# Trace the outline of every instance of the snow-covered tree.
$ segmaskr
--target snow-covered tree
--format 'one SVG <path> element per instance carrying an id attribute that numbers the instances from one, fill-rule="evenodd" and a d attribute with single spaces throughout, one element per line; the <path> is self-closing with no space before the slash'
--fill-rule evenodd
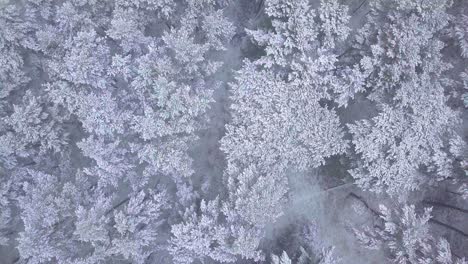
<path id="1" fill-rule="evenodd" d="M 287 253 L 283 251 L 283 252 L 280 256 L 274 255 L 272 255 L 272 263 L 275 264 L 292 264 L 292 260 L 289 257 Z"/>
<path id="2" fill-rule="evenodd" d="M 98 182 L 103 186 L 109 185 L 118 186 L 119 179 L 132 176 L 131 169 L 135 166 L 129 162 L 132 160 L 126 149 L 120 146 L 122 144 L 118 141 L 110 142 L 105 142 L 102 138 L 98 138 L 91 136 L 76 144 L 82 151 L 83 155 L 93 159 L 96 163 L 96 167 L 86 168 L 85 172 L 90 175 L 94 175 L 98 177 Z"/>
<path id="3" fill-rule="evenodd" d="M 464 5 L 457 7 L 456 13 L 452 19 L 452 26 L 450 32 L 451 37 L 456 41 L 460 49 L 460 53 L 463 58 L 468 58 L 468 34 L 466 29 L 468 26 L 468 8 Z"/>
<path id="4" fill-rule="evenodd" d="M 450 177 L 452 173 L 453 154 L 447 152 L 447 144 L 456 137 L 456 128 L 459 122 L 459 114 L 448 106 L 444 90 L 451 81 L 443 75 L 452 66 L 443 60 L 441 51 L 444 45 L 440 38 L 440 32 L 448 24 L 449 16 L 446 11 L 450 1 L 431 0 L 422 2 L 400 1 L 372 1 L 368 23 L 364 26 L 358 39 L 359 46 L 363 49 L 361 63 L 371 70 L 365 84 L 369 92 L 368 98 L 376 103 L 379 111 L 378 115 L 369 120 L 362 120 L 348 126 L 353 136 L 352 141 L 361 159 L 356 168 L 350 171 L 359 186 L 377 192 L 384 192 L 404 198 L 409 192 L 417 189 L 422 185 Z"/>
<path id="5" fill-rule="evenodd" d="M 32 170 L 21 179 L 24 183 L 20 200 L 21 218 L 26 227 L 18 240 L 21 259 L 37 262 L 55 261 L 67 263 L 96 263 L 104 261 L 116 261 L 122 257 L 131 261 L 141 263 L 153 252 L 160 249 L 155 244 L 161 242 L 155 233 L 159 222 L 158 196 L 146 190 L 163 176 L 170 176 L 177 189 L 174 203 L 180 208 L 194 203 L 197 196 L 190 177 L 194 173 L 188 151 L 197 139 L 196 133 L 204 126 L 214 90 L 219 86 L 213 75 L 221 66 L 216 57 L 234 34 L 234 27 L 224 15 L 225 1 L 184 1 L 150 0 L 115 1 L 75 0 L 69 1 L 39 0 L 19 0 L 0 8 L 0 51 L 4 67 L 0 71 L 0 96 L 2 100 L 0 106 L 0 132 L 2 177 L 25 164 Z M 122 210 L 113 208 L 112 203 L 129 188 L 128 206 Z M 8 220 L 10 197 L 4 197 L 2 188 L 2 219 Z M 90 182 L 88 190 L 75 181 L 79 178 L 86 178 Z M 83 171 L 77 177 L 75 171 Z M 87 198 L 76 193 L 81 191 Z"/>
<path id="6" fill-rule="evenodd" d="M 100 189 L 86 182 L 86 174 L 80 173 L 71 178 L 72 182 L 63 182 L 63 178 L 40 172 L 29 170 L 32 181 L 24 183 L 23 194 L 19 198 L 21 217 L 25 227 L 24 231 L 20 232 L 18 240 L 18 248 L 21 259 L 34 263 L 43 263 L 49 261 L 55 261 L 63 263 L 100 263 L 104 261 L 122 258 L 141 264 L 153 252 L 158 250 L 158 228 L 162 222 L 162 211 L 167 208 L 167 198 L 165 192 L 156 192 L 152 190 L 133 193 L 121 204 L 113 205 L 116 196 L 107 195 Z"/>
<path id="7" fill-rule="evenodd" d="M 159 250 L 159 244 L 162 242 L 158 236 L 158 229 L 163 221 L 161 218 L 162 214 L 162 210 L 167 208 L 167 198 L 165 192 L 156 193 L 151 190 L 146 193 L 142 191 L 136 194 L 130 198 L 128 203 L 123 210 L 115 211 L 113 215 L 114 224 L 113 227 L 114 231 L 111 235 L 111 248 L 107 250 L 108 254 L 113 255 L 122 256 L 126 259 L 130 260 L 135 263 L 145 263 L 146 259 L 154 252 Z"/>
<path id="8" fill-rule="evenodd" d="M 448 242 L 442 238 L 437 238 L 432 235 L 430 231 L 429 221 L 431 217 L 432 208 L 424 208 L 423 212 L 419 213 L 414 205 L 404 205 L 401 209 L 391 210 L 381 204 L 379 215 L 382 224 L 371 227 L 366 227 L 362 229 L 355 228 L 354 231 L 359 242 L 368 249 L 382 249 L 393 263 L 446 263 L 450 264 L 454 263 L 466 263 L 465 259 L 459 259 L 451 254 Z"/>
<path id="9" fill-rule="evenodd" d="M 264 228 L 275 221 L 282 213 L 283 199 L 288 190 L 286 174 L 290 170 L 305 170 L 323 165 L 325 158 L 345 152 L 347 145 L 338 117 L 333 107 L 328 107 L 326 102 L 347 101 L 348 94 L 343 96 L 343 91 L 353 89 L 345 80 L 335 73 L 340 42 L 346 38 L 350 30 L 347 26 L 348 19 L 346 7 L 334 1 L 322 1 L 320 7 L 315 9 L 305 1 L 265 1 L 265 13 L 271 22 L 271 28 L 248 31 L 254 42 L 265 49 L 266 54 L 255 61 L 244 60 L 243 66 L 236 74 L 235 82 L 231 86 L 231 107 L 232 119 L 226 126 L 226 134 L 221 141 L 221 149 L 226 153 L 227 165 L 225 176 L 229 192 L 228 201 L 224 202 L 223 211 L 229 224 L 237 227 L 232 236 L 239 240 L 236 246 L 243 249 L 234 251 L 246 258 L 257 257 L 256 249 L 260 243 Z M 249 234 L 248 239 L 241 237 Z"/>
<path id="10" fill-rule="evenodd" d="M 333 248 L 327 249 L 323 249 L 322 255 L 317 259 L 319 259 L 318 261 L 314 261 L 314 259 L 307 253 L 305 249 L 301 247 L 301 249 L 300 247 L 301 253 L 296 262 L 293 262 L 285 251 L 280 255 L 282 256 L 272 255 L 271 259 L 273 264 L 290 264 L 294 263 L 301 264 L 308 264 L 312 263 L 321 264 L 336 264 L 340 263 L 338 259 L 333 255 Z"/>
<path id="11" fill-rule="evenodd" d="M 233 103 L 231 107 L 235 114 L 227 127 L 227 135 L 223 138 L 222 147 L 234 165 L 239 162 L 246 164 L 257 163 L 264 169 L 276 163 L 302 170 L 311 167 L 316 167 L 323 164 L 325 158 L 339 153 L 343 153 L 346 148 L 346 142 L 342 139 L 344 135 L 340 128 L 340 124 L 335 112 L 320 106 L 318 100 L 317 91 L 309 86 L 286 82 L 273 72 L 264 70 L 249 61 L 245 61 L 243 67 L 237 74 L 236 83 L 232 85 L 232 97 Z"/>
<path id="12" fill-rule="evenodd" d="M 80 125 L 72 128 L 75 136 L 80 133 L 88 133 L 87 137 L 78 144 L 84 155 L 92 159 L 94 163 L 89 165 L 85 172 L 99 178 L 100 184 L 110 184 L 116 187 L 121 179 L 129 181 L 135 190 L 148 183 L 149 179 L 163 175 L 170 176 L 178 183 L 187 185 L 182 179 L 192 175 L 191 160 L 187 153 L 190 146 L 197 138 L 194 133 L 203 127 L 213 91 L 218 85 L 211 77 L 221 65 L 211 54 L 221 50 L 234 33 L 234 28 L 224 16 L 221 1 L 181 1 L 176 3 L 169 1 L 76 1 L 62 3 L 47 1 L 27 1 L 23 3 L 29 11 L 24 25 L 41 25 L 33 28 L 35 39 L 34 54 L 38 61 L 37 66 L 44 76 L 45 100 L 51 100 L 64 118 L 59 121 Z M 143 175 L 139 175 L 141 166 L 145 167 Z M 12 140 L 4 135 L 3 142 Z M 105 150 L 107 145 L 113 151 Z"/>
<path id="13" fill-rule="evenodd" d="M 14 144 L 15 148 L 15 154 L 19 157 L 25 157 L 34 156 L 38 154 L 42 154 L 48 151 L 58 152 L 66 145 L 67 134 L 60 125 L 60 119 L 56 119 L 57 111 L 56 107 L 46 107 L 45 99 L 39 97 L 35 97 L 32 92 L 28 91 L 23 97 L 23 101 L 21 104 L 13 105 L 13 112 L 9 116 L 4 118 L 7 133 L 2 137 L 9 138 L 12 142 L 9 144 Z"/>
<path id="14" fill-rule="evenodd" d="M 209 257 L 215 260 L 223 262 L 232 262 L 236 260 L 235 256 L 226 250 L 226 244 L 228 243 L 229 233 L 226 227 L 219 225 L 219 219 L 220 215 L 219 208 L 219 198 L 212 201 L 201 201 L 199 214 L 193 206 L 186 209 L 183 215 L 183 222 L 172 226 L 171 231 L 173 236 L 170 241 L 170 245 L 168 249 L 177 263 L 191 263 L 196 259 L 203 259 Z"/>
<path id="15" fill-rule="evenodd" d="M 335 1 L 321 1 L 319 7 L 314 9 L 308 0 L 299 1 L 266 1 L 265 8 L 267 15 L 271 20 L 272 28 L 265 30 L 246 30 L 255 42 L 264 47 L 266 54 L 256 62 L 268 68 L 275 66 L 276 71 L 280 71 L 281 77 L 291 83 L 299 86 L 310 87 L 309 91 L 314 97 L 314 101 L 333 101 L 342 106 L 346 106 L 349 99 L 353 98 L 355 94 L 363 89 L 362 84 L 367 73 L 358 65 L 354 65 L 340 60 L 340 55 L 344 54 L 346 47 L 344 42 L 350 33 L 348 7 Z"/>
<path id="16" fill-rule="evenodd" d="M 458 188 L 443 193 L 458 198 L 468 198 L 467 180 L 466 141 L 462 136 L 460 96 L 468 85 L 468 74 L 463 67 L 466 60 L 466 3 L 447 0 L 384 0 L 364 1 L 352 12 L 342 0 L 268 0 L 246 1 L 212 0 L 0 0 L 0 262 L 77 264 L 116 263 L 142 263 L 251 262 L 336 264 L 343 253 L 320 239 L 323 234 L 299 231 L 286 246 L 279 239 L 270 245 L 278 226 L 290 225 L 284 207 L 291 192 L 288 185 L 297 174 L 319 169 L 327 173 L 334 157 L 354 163 L 350 173 L 363 189 L 397 195 L 404 199 L 409 192 L 447 178 Z M 419 214 L 415 207 L 408 206 L 394 212 L 383 210 L 377 227 L 356 231 L 361 242 L 380 247 L 395 261 L 406 262 L 461 264 L 467 262 L 454 256 L 447 240 L 436 238 L 429 226 L 429 210 Z M 344 126 L 362 104 L 376 110 L 369 118 Z M 364 26 L 355 15 L 359 9 L 369 9 Z"/>
<path id="17" fill-rule="evenodd" d="M 11 6 L 10 6 L 0 8 L 0 53 L 1 57 L 0 62 L 2 66 L 0 70 L 0 99 L 3 99 L 8 96 L 10 92 L 20 88 L 27 84 L 29 80 L 24 71 L 24 60 L 21 54 L 22 43 L 27 36 L 27 33 L 21 23 L 18 22 L 18 11 Z"/>
<path id="18" fill-rule="evenodd" d="M 68 220 L 74 217 L 73 206 L 77 198 L 77 190 L 70 185 L 66 185 L 63 189 L 59 188 L 59 179 L 55 176 L 36 171 L 29 171 L 32 181 L 23 183 L 24 196 L 19 197 L 19 206 L 21 210 L 21 219 L 24 224 L 24 230 L 19 233 L 18 242 L 18 249 L 21 258 L 32 263 L 42 263 L 48 261 L 64 261 L 72 255 L 78 250 L 78 246 L 66 238 L 72 233 L 72 229 L 63 226 L 69 224 Z"/>

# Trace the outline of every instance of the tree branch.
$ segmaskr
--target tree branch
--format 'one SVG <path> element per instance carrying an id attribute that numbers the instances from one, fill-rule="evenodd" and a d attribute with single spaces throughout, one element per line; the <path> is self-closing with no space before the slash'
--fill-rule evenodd
<path id="1" fill-rule="evenodd" d="M 363 0 L 365 1 L 362 1 L 360 5 L 353 11 L 351 15 L 354 15 L 364 4 L 367 0 Z"/>
<path id="2" fill-rule="evenodd" d="M 466 209 L 461 208 L 456 206 L 454 206 L 447 204 L 439 202 L 433 201 L 424 200 L 423 202 L 424 204 L 433 205 L 435 206 L 448 208 L 459 211 L 463 213 L 467 213 L 468 215 L 468 210 Z"/>
<path id="3" fill-rule="evenodd" d="M 448 193 L 449 193 L 459 196 L 464 196 L 460 193 L 449 190 L 444 190 Z"/>
<path id="4" fill-rule="evenodd" d="M 130 197 L 128 197 L 124 199 L 120 202 L 115 205 L 109 210 L 104 214 L 107 215 L 109 214 L 114 210 L 118 208 L 129 201 L 130 199 Z"/>
<path id="5" fill-rule="evenodd" d="M 352 47 L 348 47 L 350 48 L 347 48 L 344 52 L 337 56 L 338 59 L 345 55 L 354 48 Z"/>
<path id="6" fill-rule="evenodd" d="M 363 198 L 359 196 L 352 192 L 347 196 L 350 196 L 360 201 L 367 209 L 371 211 L 374 215 L 379 217 L 383 215 L 379 212 L 375 210 L 371 207 L 369 205 Z"/>
<path id="7" fill-rule="evenodd" d="M 428 221 L 430 222 L 444 227 L 455 232 L 457 232 L 456 233 L 468 238 L 468 234 L 461 230 L 455 227 L 449 225 L 433 218 L 432 218 Z"/>

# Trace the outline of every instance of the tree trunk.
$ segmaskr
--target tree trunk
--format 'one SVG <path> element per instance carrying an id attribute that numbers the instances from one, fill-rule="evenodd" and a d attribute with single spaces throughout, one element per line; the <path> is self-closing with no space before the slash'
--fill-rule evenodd
<path id="1" fill-rule="evenodd" d="M 461 230 L 457 228 L 444 223 L 437 220 L 433 218 L 432 218 L 428 221 L 430 222 L 446 228 L 455 232 L 460 235 L 464 236 L 464 237 L 468 238 L 468 234 Z"/>

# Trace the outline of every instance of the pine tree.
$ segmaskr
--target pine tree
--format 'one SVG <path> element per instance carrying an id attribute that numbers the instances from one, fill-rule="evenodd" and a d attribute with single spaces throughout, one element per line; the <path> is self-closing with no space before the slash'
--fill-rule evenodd
<path id="1" fill-rule="evenodd" d="M 85 174 L 79 173 L 68 182 L 63 183 L 63 178 L 37 171 L 29 170 L 32 181 L 24 183 L 24 194 L 18 199 L 21 210 L 21 218 L 26 229 L 19 233 L 18 248 L 21 259 L 36 263 L 43 263 L 49 261 L 54 261 L 68 263 L 98 263 L 115 259 L 122 258 L 138 263 L 143 263 L 150 254 L 158 250 L 158 229 L 162 221 L 163 210 L 168 207 L 167 195 L 163 192 L 157 192 L 152 190 L 135 193 L 130 193 L 129 198 L 114 206 L 115 196 L 105 194 L 104 190 L 90 184 Z"/>
<path id="2" fill-rule="evenodd" d="M 219 223 L 220 212 L 219 211 L 219 198 L 209 202 L 201 201 L 200 208 L 200 213 L 197 213 L 194 206 L 186 209 L 183 215 L 183 222 L 172 226 L 171 231 L 173 236 L 170 241 L 169 252 L 173 255 L 174 259 L 178 263 L 191 263 L 196 259 L 203 259 L 209 257 L 215 260 L 223 262 L 233 262 L 236 260 L 235 256 L 226 251 L 226 244 L 228 243 L 229 231 Z"/>
<path id="3" fill-rule="evenodd" d="M 448 25 L 449 16 L 446 12 L 449 2 L 433 0 L 419 3 L 408 1 L 378 1 L 372 3 L 368 22 L 363 28 L 358 40 L 363 50 L 361 64 L 365 64 L 372 70 L 365 84 L 369 91 L 368 99 L 374 101 L 379 111 L 377 116 L 369 120 L 362 120 L 348 126 L 353 136 L 352 140 L 360 159 L 355 169 L 349 171 L 356 180 L 358 185 L 366 189 L 377 192 L 385 192 L 403 199 L 410 192 L 418 189 L 423 185 L 447 178 L 453 173 L 453 154 L 447 151 L 447 142 L 456 137 L 456 128 L 459 123 L 459 114 L 447 105 L 447 97 L 444 92 L 449 80 L 442 76 L 452 66 L 443 60 L 441 51 L 444 45 L 440 38 L 441 30 Z"/>
<path id="4" fill-rule="evenodd" d="M 465 259 L 458 259 L 450 253 L 450 247 L 447 241 L 442 238 L 436 238 L 431 234 L 429 224 L 432 208 L 424 208 L 423 213 L 418 213 L 414 205 L 404 205 L 401 209 L 391 210 L 381 204 L 380 209 L 380 218 L 382 223 L 374 227 L 366 227 L 362 229 L 355 228 L 354 231 L 359 242 L 368 249 L 383 249 L 392 262 L 397 263 L 465 263 Z"/>
<path id="5" fill-rule="evenodd" d="M 339 42 L 346 38 L 350 30 L 347 26 L 348 19 L 346 7 L 334 1 L 322 1 L 319 9 L 313 9 L 307 1 L 265 1 L 265 12 L 273 27 L 267 29 L 249 30 L 248 33 L 257 44 L 265 49 L 266 54 L 255 61 L 244 60 L 243 66 L 236 74 L 236 80 L 231 86 L 231 104 L 232 120 L 226 127 L 226 134 L 221 141 L 221 148 L 227 155 L 227 165 L 225 176 L 230 196 L 223 206 L 223 211 L 231 228 L 235 246 L 232 251 L 244 257 L 259 260 L 264 257 L 256 251 L 266 226 L 273 223 L 281 215 L 285 195 L 288 191 L 286 174 L 290 170 L 304 170 L 322 165 L 327 157 L 344 153 L 347 147 L 347 143 L 337 115 L 333 107 L 326 107 L 336 100 L 342 102 L 346 101 L 342 91 L 350 84 L 335 75 Z"/>

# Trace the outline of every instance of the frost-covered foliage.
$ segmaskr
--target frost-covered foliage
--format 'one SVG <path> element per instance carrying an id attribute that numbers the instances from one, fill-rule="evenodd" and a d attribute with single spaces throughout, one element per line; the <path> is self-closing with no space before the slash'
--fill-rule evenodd
<path id="1" fill-rule="evenodd" d="M 146 163 L 143 177 L 136 179 L 132 176 L 127 178 L 135 188 L 145 184 L 153 174 L 162 174 L 177 178 L 190 176 L 192 172 L 190 168 L 191 159 L 187 155 L 187 144 L 197 138 L 192 134 L 202 127 L 201 119 L 209 106 L 214 84 L 209 78 L 221 64 L 208 58 L 210 51 L 218 51 L 233 32 L 232 26 L 226 21 L 224 31 L 214 35 L 206 33 L 206 41 L 197 41 L 201 36 L 197 28 L 212 20 L 212 14 L 222 17 L 222 10 L 217 10 L 213 5 L 188 1 L 177 6 L 168 2 L 137 2 L 133 4 L 110 1 L 88 6 L 83 3 L 66 3 L 59 7 L 63 9 L 51 23 L 63 23 L 63 27 L 52 27 L 39 31 L 40 44 L 45 53 L 50 49 L 52 58 L 49 62 L 51 80 L 46 84 L 55 103 L 65 108 L 73 118 L 77 118 L 85 131 L 91 135 L 79 144 L 85 155 L 96 161 L 96 168 L 87 169 L 98 175 L 102 185 L 110 184 L 116 185 L 125 174 L 133 174 L 131 163 Z M 145 28 L 154 23 L 169 25 L 151 34 L 145 33 Z M 93 21 L 93 13 L 109 10 L 113 16 Z M 168 16 L 174 12 L 180 13 L 181 20 L 171 20 Z M 106 155 L 100 149 L 106 145 L 113 149 Z M 108 167 L 123 160 L 121 169 Z M 59 15 L 64 13 L 76 19 L 64 19 Z M 56 42 L 62 34 L 70 39 Z M 107 157 L 110 153 L 120 157 Z M 75 27 L 76 33 L 69 33 Z"/>
<path id="2" fill-rule="evenodd" d="M 442 50 L 445 46 L 440 37 L 441 30 L 448 25 L 450 17 L 446 11 L 450 1 L 431 0 L 422 2 L 404 1 L 374 1 L 371 6 L 368 23 L 362 28 L 357 40 L 362 51 L 361 64 L 371 71 L 364 84 L 369 91 L 368 98 L 377 104 L 379 112 L 374 118 L 359 121 L 348 126 L 353 136 L 352 140 L 356 151 L 362 157 L 357 167 L 350 171 L 359 186 L 372 191 L 405 196 L 411 191 L 417 190 L 421 185 L 448 178 L 453 174 L 453 154 L 447 151 L 449 143 L 458 139 L 455 129 L 460 122 L 459 114 L 447 105 L 448 100 L 444 89 L 454 83 L 445 74 L 452 67 L 450 63 L 443 60 Z"/>
<path id="3" fill-rule="evenodd" d="M 49 261 L 55 261 L 61 263 L 96 263 L 117 258 L 122 258 L 130 260 L 134 263 L 143 263 L 148 256 L 157 249 L 158 241 L 158 228 L 161 223 L 161 214 L 163 209 L 167 207 L 167 201 L 164 193 L 157 193 L 153 191 L 134 193 L 126 200 L 123 206 L 113 206 L 113 198 L 86 182 L 83 174 L 77 174 L 75 183 L 71 182 L 61 183 L 59 177 L 31 170 L 27 172 L 33 181 L 22 184 L 24 194 L 19 199 L 19 204 L 21 211 L 21 217 L 25 227 L 24 231 L 19 233 L 18 248 L 21 257 L 32 263 L 43 263 Z"/>
<path id="4" fill-rule="evenodd" d="M 381 224 L 374 227 L 367 227 L 362 230 L 358 229 L 354 229 L 357 238 L 361 244 L 370 249 L 383 249 L 393 263 L 439 263 L 443 264 L 460 263 L 466 263 L 466 261 L 458 257 L 452 256 L 449 244 L 444 238 L 437 238 L 431 235 L 429 223 L 431 216 L 432 208 L 424 208 L 422 213 L 418 213 L 414 205 L 405 205 L 400 209 L 392 211 L 385 206 L 381 205 L 380 212 Z"/>
<path id="5" fill-rule="evenodd" d="M 197 138 L 196 133 L 207 124 L 206 112 L 212 100 L 212 93 L 220 85 L 213 77 L 223 63 L 215 58 L 215 53 L 225 50 L 225 46 L 234 33 L 234 27 L 224 15 L 225 3 L 214 1 L 113 1 L 75 0 L 71 1 L 35 0 L 23 0 L 10 3 L 1 8 L 0 25 L 0 47 L 4 67 L 0 71 L 1 91 L 1 125 L 2 197 L 2 245 L 8 242 L 3 236 L 3 226 L 8 227 L 10 216 L 8 178 L 3 187 L 3 178 L 10 174 L 22 175 L 13 183 L 19 195 L 20 218 L 25 227 L 19 235 L 18 247 L 20 258 L 31 263 L 54 261 L 61 263 L 99 263 L 123 258 L 135 263 L 144 263 L 154 251 L 161 251 L 157 231 L 161 206 L 167 205 L 158 194 L 152 194 L 151 185 L 166 176 L 175 185 L 181 195 L 172 203 L 179 206 L 187 206 L 187 197 L 197 195 L 183 192 L 191 191 L 192 159 L 187 151 Z M 127 196 L 122 210 L 115 210 L 112 203 Z M 80 185 L 83 178 L 89 182 L 89 190 Z M 31 167 L 27 173 L 23 167 Z"/>
<path id="6" fill-rule="evenodd" d="M 450 32 L 452 38 L 454 38 L 456 42 L 460 49 L 461 56 L 466 59 L 468 59 L 468 34 L 467 30 L 468 24 L 468 8 L 465 6 L 461 6 L 456 12 L 455 17 L 452 21 L 452 27 Z"/>
<path id="7" fill-rule="evenodd" d="M 290 258 L 287 253 L 283 251 L 283 252 L 280 256 L 274 255 L 273 254 L 271 258 L 272 260 L 271 264 L 293 264 L 291 263 L 304 264 L 314 263 L 321 264 L 337 264 L 341 262 L 333 255 L 333 248 L 327 249 L 323 249 L 323 251 L 318 261 L 314 261 L 311 257 L 305 250 L 304 248 L 301 248 L 301 254 L 298 258 L 297 262 L 293 262 Z"/>
<path id="8" fill-rule="evenodd" d="M 292 262 L 287 253 L 283 251 L 283 254 L 282 252 L 281 256 L 272 255 L 272 263 L 275 264 L 291 264 Z"/>
<path id="9" fill-rule="evenodd" d="M 326 246 L 315 223 L 311 223 L 303 220 L 296 221 L 298 222 L 292 227 L 294 228 L 286 230 L 288 239 L 293 241 L 287 249 L 289 254 L 285 251 L 278 255 L 272 254 L 271 257 L 271 263 L 276 263 L 280 264 L 285 263 L 310 264 L 310 263 L 317 264 L 336 264 L 343 263 L 341 258 L 338 255 L 334 246 Z"/>
<path id="10" fill-rule="evenodd" d="M 191 263 L 196 259 L 202 259 L 206 257 L 210 257 L 221 262 L 232 262 L 236 260 L 235 256 L 226 250 L 229 236 L 229 230 L 224 227 L 218 225 L 219 221 L 219 199 L 207 202 L 201 200 L 200 211 L 198 214 L 193 206 L 187 209 L 183 215 L 183 222 L 172 226 L 170 231 L 173 235 L 168 249 L 174 257 L 177 263 Z"/>
<path id="11" fill-rule="evenodd" d="M 334 74 L 337 58 L 337 44 L 348 36 L 346 8 L 335 1 L 323 1 L 318 9 L 314 9 L 305 1 L 265 1 L 265 11 L 273 27 L 247 31 L 253 40 L 260 46 L 265 48 L 266 54 L 255 61 L 245 60 L 241 69 L 237 72 L 235 81 L 232 85 L 231 104 L 232 121 L 226 126 L 226 134 L 221 141 L 221 149 L 227 154 L 227 165 L 225 176 L 230 196 L 222 209 L 229 223 L 241 227 L 242 232 L 232 234 L 236 237 L 246 234 L 254 236 L 246 241 L 250 244 L 247 251 L 238 253 L 249 258 L 260 242 L 262 229 L 281 215 L 283 199 L 288 190 L 286 174 L 290 169 L 304 170 L 322 165 L 327 157 L 345 152 L 347 145 L 336 111 L 320 103 L 323 101 L 332 101 L 342 96 L 340 88 L 347 85 L 346 81 Z"/>
<path id="12" fill-rule="evenodd" d="M 466 263 L 461 252 L 466 252 L 466 222 L 461 224 L 468 195 L 466 125 L 468 75 L 467 68 L 467 1 L 453 0 L 375 0 L 371 1 L 309 0 L 0 0 L 0 263 L 49 263 L 84 264 L 113 263 L 320 263 L 385 263 L 357 249 L 347 226 L 371 222 L 368 209 L 381 217 L 376 227 L 357 232 L 359 240 L 371 247 L 380 247 L 395 263 Z M 431 218 L 429 210 L 419 212 L 419 202 L 446 199 L 443 204 L 457 215 Z M 302 224 L 302 216 L 308 223 L 326 220 L 330 228 L 323 232 L 302 231 L 279 237 L 275 234 Z M 361 215 L 347 216 L 346 199 L 351 196 L 361 201 Z M 427 225 L 444 218 L 439 227 L 455 234 L 444 239 Z M 370 208 L 382 199 L 395 206 L 378 213 Z M 307 210 L 305 203 L 324 210 Z M 417 206 L 402 206 L 402 200 Z M 369 205 L 366 200 L 378 198 Z"/>
<path id="13" fill-rule="evenodd" d="M 8 6 L 6 7 L 2 7 L 0 11 L 0 46 L 1 62 L 2 66 L 0 70 L 0 79 L 1 83 L 0 98 L 3 99 L 7 97 L 11 92 L 19 89 L 25 86 L 29 80 L 24 71 L 24 59 L 21 53 L 22 46 L 27 44 L 28 38 L 30 38 L 28 28 L 17 22 L 20 19 L 18 11 L 12 7 Z"/>

